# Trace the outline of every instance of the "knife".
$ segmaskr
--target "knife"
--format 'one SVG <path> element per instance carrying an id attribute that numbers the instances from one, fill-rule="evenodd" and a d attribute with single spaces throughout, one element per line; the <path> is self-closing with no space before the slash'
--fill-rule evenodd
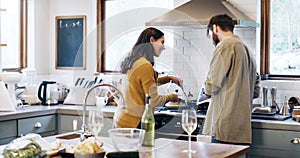
<path id="1" fill-rule="evenodd" d="M 75 86 L 77 86 L 79 82 L 81 79 L 82 78 L 77 78 L 76 83 L 75 81 Z"/>
<path id="2" fill-rule="evenodd" d="M 86 88 L 87 88 L 87 86 L 89 82 L 89 80 L 87 80 L 83 87 Z"/>
<path id="3" fill-rule="evenodd" d="M 80 82 L 80 86 L 81 86 L 85 78 L 82 78 Z"/>
<path id="4" fill-rule="evenodd" d="M 94 79 L 94 84 L 97 83 L 98 78 L 97 75 Z"/>
<path id="5" fill-rule="evenodd" d="M 90 81 L 87 87 L 88 88 L 92 87 L 94 85 L 94 81 Z"/>
<path id="6" fill-rule="evenodd" d="M 103 80 L 104 79 L 100 79 L 98 83 L 100 84 Z"/>

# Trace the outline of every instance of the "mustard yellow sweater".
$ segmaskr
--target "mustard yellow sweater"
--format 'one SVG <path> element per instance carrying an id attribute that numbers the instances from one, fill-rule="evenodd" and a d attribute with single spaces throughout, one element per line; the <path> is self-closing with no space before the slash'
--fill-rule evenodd
<path id="1" fill-rule="evenodd" d="M 125 94 L 124 95 L 125 99 L 126 107 L 127 108 L 123 109 L 119 105 L 114 117 L 114 126 L 124 128 L 133 128 L 137 127 L 141 119 L 142 115 L 144 111 L 145 103 L 145 94 L 149 94 L 151 98 L 151 105 L 153 109 L 157 106 L 161 106 L 175 97 L 174 94 L 171 94 L 166 96 L 158 95 L 157 92 L 157 87 L 158 85 L 166 83 L 170 81 L 167 76 L 155 79 L 155 75 L 156 75 L 151 63 L 150 63 L 146 58 L 142 57 L 135 61 L 131 69 L 126 73 L 127 78 L 121 82 L 124 84 L 125 90 L 124 89 Z"/>

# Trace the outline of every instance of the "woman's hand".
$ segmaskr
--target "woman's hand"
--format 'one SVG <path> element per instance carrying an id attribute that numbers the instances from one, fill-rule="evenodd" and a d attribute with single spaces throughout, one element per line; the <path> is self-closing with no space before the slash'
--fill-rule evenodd
<path id="1" fill-rule="evenodd" d="M 178 102 L 181 100 L 179 99 L 177 94 L 171 94 L 169 95 L 168 96 L 167 103 L 169 101 L 174 102 Z"/>
<path id="2" fill-rule="evenodd" d="M 171 80 L 183 90 L 183 82 L 180 78 L 173 76 L 169 76 L 167 77 Z"/>

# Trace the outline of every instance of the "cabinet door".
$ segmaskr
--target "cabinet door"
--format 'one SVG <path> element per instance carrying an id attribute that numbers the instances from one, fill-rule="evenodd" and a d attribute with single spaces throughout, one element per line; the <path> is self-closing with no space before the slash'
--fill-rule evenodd
<path id="1" fill-rule="evenodd" d="M 77 122 L 77 130 L 80 130 L 82 125 L 82 116 L 66 115 L 59 115 L 58 119 L 59 125 L 58 124 L 59 129 L 59 133 L 72 132 L 73 130 L 73 123 L 75 119 Z M 106 118 L 108 117 L 104 118 L 104 126 L 100 133 L 100 136 L 108 136 L 108 130 L 112 128 L 113 124 L 113 119 L 111 118 Z"/>
<path id="2" fill-rule="evenodd" d="M 1 121 L 0 124 L 0 145 L 9 143 L 11 141 L 17 137 L 17 121 L 15 120 L 10 120 L 8 121 Z"/>
<path id="3" fill-rule="evenodd" d="M 32 133 L 44 134 L 43 133 L 45 134 L 41 136 L 44 136 L 51 135 L 56 133 L 56 115 L 48 115 L 44 116 L 41 116 L 29 118 L 21 119 L 18 120 L 18 136 L 27 135 L 25 134 Z"/>
<path id="4" fill-rule="evenodd" d="M 76 121 L 77 122 L 76 129 L 74 130 L 79 130 L 81 129 L 82 121 L 82 117 L 78 116 L 70 115 L 63 115 L 59 114 L 58 117 L 58 131 L 59 133 L 72 132 L 73 130 L 73 125 Z"/>
<path id="5" fill-rule="evenodd" d="M 299 156 L 300 158 L 300 144 L 294 144 L 290 141 L 294 138 L 299 138 L 300 136 L 300 132 L 292 131 L 279 130 L 259 129 L 252 129 L 252 142 L 250 154 L 253 155 L 262 155 L 266 154 L 266 156 L 271 154 L 275 154 L 272 156 L 277 156 L 282 157 L 280 156 L 289 157 L 294 157 L 296 154 L 298 158 Z"/>

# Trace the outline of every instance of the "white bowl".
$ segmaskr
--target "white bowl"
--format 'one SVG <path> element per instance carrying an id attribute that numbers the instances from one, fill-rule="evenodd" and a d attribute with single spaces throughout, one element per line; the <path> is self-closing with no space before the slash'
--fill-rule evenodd
<path id="1" fill-rule="evenodd" d="M 113 128 L 115 129 L 111 129 L 107 132 L 109 132 L 109 136 L 111 139 L 116 150 L 121 151 L 138 151 L 143 141 L 145 133 L 145 131 L 141 129 L 133 128 Z"/>

